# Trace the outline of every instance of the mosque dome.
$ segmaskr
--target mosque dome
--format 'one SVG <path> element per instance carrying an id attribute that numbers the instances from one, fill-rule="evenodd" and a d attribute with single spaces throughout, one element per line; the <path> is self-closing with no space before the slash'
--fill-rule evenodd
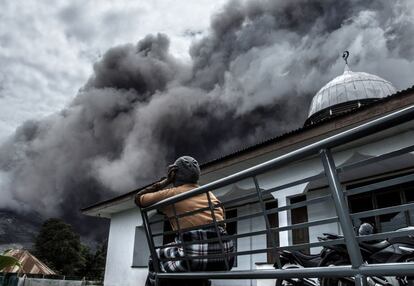
<path id="1" fill-rule="evenodd" d="M 376 100 L 390 95 L 396 93 L 396 89 L 391 83 L 380 77 L 375 75 L 363 72 L 352 72 L 347 64 L 348 52 L 344 52 L 343 59 L 344 57 L 346 63 L 344 73 L 329 82 L 319 90 L 313 98 L 310 106 L 308 118 L 305 123 L 305 125 L 313 124 L 330 117 L 350 110 L 361 106 Z"/>

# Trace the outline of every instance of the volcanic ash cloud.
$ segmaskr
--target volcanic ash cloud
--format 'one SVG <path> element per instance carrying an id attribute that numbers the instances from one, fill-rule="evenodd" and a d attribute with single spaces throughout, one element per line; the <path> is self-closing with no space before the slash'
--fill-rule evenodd
<path id="1" fill-rule="evenodd" d="M 413 74 L 414 47 L 411 41 L 414 30 L 413 5 L 411 1 L 297 1 L 271 1 L 231 2 L 212 18 L 210 31 L 206 36 L 193 44 L 190 50 L 191 63 L 183 62 L 169 53 L 169 38 L 163 34 L 149 35 L 135 45 L 129 44 L 110 48 L 94 66 L 94 73 L 67 108 L 43 120 L 27 122 L 18 128 L 13 136 L 0 149 L 0 181 L 2 193 L 0 207 L 36 212 L 46 216 L 62 216 L 72 222 L 79 223 L 79 208 L 116 194 L 128 191 L 150 182 L 164 174 L 166 165 L 180 155 L 189 154 L 204 162 L 243 147 L 301 126 L 305 120 L 311 98 L 322 85 L 343 71 L 344 64 L 340 56 L 343 50 L 351 50 L 351 69 L 377 74 L 401 89 L 412 85 Z M 90 232 L 85 226 L 83 232 Z"/>

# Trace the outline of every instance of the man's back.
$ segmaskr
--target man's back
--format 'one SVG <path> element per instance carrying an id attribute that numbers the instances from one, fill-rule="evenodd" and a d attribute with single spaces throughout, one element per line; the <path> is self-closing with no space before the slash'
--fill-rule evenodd
<path id="1" fill-rule="evenodd" d="M 196 184 L 185 184 L 180 186 L 152 193 L 145 194 L 141 198 L 141 203 L 143 206 L 152 204 L 155 202 L 180 194 L 187 192 L 199 186 Z M 207 195 L 205 194 L 201 194 L 176 203 L 175 206 L 177 214 L 181 214 L 199 209 L 207 208 L 209 207 Z M 209 209 L 179 218 L 180 229 L 209 224 L 213 221 L 210 209 Z M 172 206 L 168 206 L 161 210 L 170 219 L 170 223 L 175 231 L 177 228 L 177 224 L 174 215 L 174 211 Z M 215 209 L 215 216 L 217 221 L 223 220 L 224 216 L 223 209 L 220 207 Z M 210 192 L 209 194 L 213 205 L 220 203 L 220 201 Z"/>

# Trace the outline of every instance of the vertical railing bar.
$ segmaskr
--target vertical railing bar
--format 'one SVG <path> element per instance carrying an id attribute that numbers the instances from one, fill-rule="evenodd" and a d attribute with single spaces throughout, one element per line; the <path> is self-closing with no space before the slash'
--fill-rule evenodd
<path id="1" fill-rule="evenodd" d="M 219 229 L 212 202 L 211 203 L 211 198 L 210 193 L 208 190 L 206 193 L 210 210 L 213 221 L 217 235 L 221 250 L 223 259 L 224 259 L 226 270 L 228 270 L 229 272 L 230 268 L 228 262 L 227 257 L 224 250 L 224 246 L 221 235 Z"/>
<path id="2" fill-rule="evenodd" d="M 321 149 L 320 155 L 328 181 L 332 195 L 338 217 L 344 236 L 345 241 L 351 262 L 352 268 L 358 270 L 363 263 L 362 257 L 359 245 L 357 241 L 355 233 L 352 226 L 352 221 L 347 206 L 342 188 L 331 152 L 327 149 Z M 357 285 L 363 285 L 365 277 L 357 273 L 355 280 Z"/>
<path id="3" fill-rule="evenodd" d="M 148 223 L 149 222 L 147 214 L 147 212 L 141 210 L 141 215 L 143 222 L 143 226 L 144 226 L 148 244 L 151 255 L 153 266 L 156 273 L 160 273 L 160 266 L 157 253 L 155 250 L 155 246 L 153 238 L 151 229 Z"/>
<path id="4" fill-rule="evenodd" d="M 280 270 L 282 266 L 278 253 L 277 249 L 278 247 L 276 244 L 275 240 L 275 236 L 273 235 L 267 213 L 266 212 L 265 205 L 258 181 L 255 175 L 252 178 L 254 182 L 256 190 L 257 195 L 260 203 L 262 212 L 265 220 L 266 227 L 266 231 L 268 236 L 271 240 L 272 246 L 272 251 L 274 256 L 276 260 L 276 264 Z M 277 231 L 277 235 L 279 235 L 279 231 Z"/>
<path id="5" fill-rule="evenodd" d="M 187 254 L 186 248 L 186 244 L 184 241 L 180 226 L 179 219 L 178 220 L 175 204 L 172 204 L 173 212 L 174 216 L 177 226 L 178 234 L 181 241 L 181 245 L 183 249 L 184 255 L 184 257 L 183 257 L 186 262 L 187 267 L 189 272 L 191 272 L 191 266 L 189 261 L 189 257 Z"/>
<path id="6" fill-rule="evenodd" d="M 158 280 L 160 280 L 158 276 L 156 276 L 155 279 L 155 286 L 156 286 L 160 285 L 160 281 Z"/>
<path id="7" fill-rule="evenodd" d="M 355 286 L 367 286 L 367 277 L 361 274 L 357 274 L 356 276 L 355 274 Z"/>

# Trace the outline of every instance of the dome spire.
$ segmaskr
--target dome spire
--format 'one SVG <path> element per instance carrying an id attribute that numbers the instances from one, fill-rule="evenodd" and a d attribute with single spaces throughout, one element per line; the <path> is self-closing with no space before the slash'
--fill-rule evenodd
<path id="1" fill-rule="evenodd" d="M 344 59 L 345 63 L 344 73 L 349 72 L 351 71 L 348 64 L 349 51 L 347 51 L 347 50 L 343 52 L 342 57 Z"/>

